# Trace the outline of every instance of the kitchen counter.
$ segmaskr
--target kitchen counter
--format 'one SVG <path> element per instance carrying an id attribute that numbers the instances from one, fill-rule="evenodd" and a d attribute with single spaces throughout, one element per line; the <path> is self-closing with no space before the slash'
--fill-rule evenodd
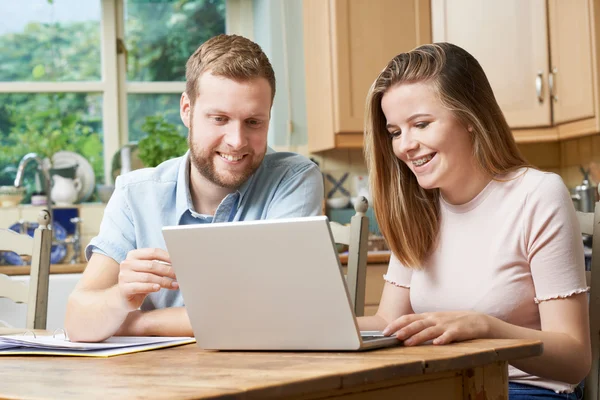
<path id="1" fill-rule="evenodd" d="M 65 274 L 82 273 L 87 265 L 86 263 L 79 263 L 75 264 L 51 264 L 50 274 Z M 390 251 L 378 251 L 376 252 L 369 252 L 367 260 L 368 264 L 388 264 L 390 257 Z M 26 266 L 0 265 L 0 274 L 11 275 L 29 275 L 30 267 Z M 342 265 L 346 265 L 348 260 L 348 254 L 340 254 L 340 261 Z"/>
<path id="2" fill-rule="evenodd" d="M 76 264 L 52 264 L 50 270 L 50 274 L 67 274 L 82 273 L 85 268 L 87 264 L 85 263 L 78 263 Z M 30 271 L 30 267 L 28 266 L 0 265 L 0 274 L 11 275 L 29 275 Z"/>
<path id="3" fill-rule="evenodd" d="M 385 264 L 389 263 L 391 251 L 376 251 L 374 252 L 369 252 L 367 258 L 367 264 Z M 346 265 L 348 261 L 348 254 L 340 254 L 339 258 L 342 265 Z"/>

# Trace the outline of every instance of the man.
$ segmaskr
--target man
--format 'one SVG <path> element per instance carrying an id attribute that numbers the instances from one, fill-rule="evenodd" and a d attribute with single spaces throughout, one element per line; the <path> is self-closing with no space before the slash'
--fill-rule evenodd
<path id="1" fill-rule="evenodd" d="M 180 99 L 180 115 L 188 131 L 189 150 L 185 156 L 165 162 L 155 168 L 138 170 L 117 178 L 115 191 L 106 207 L 99 233 L 85 249 L 89 261 L 81 280 L 69 298 L 66 316 L 66 329 L 71 339 L 77 341 L 99 341 L 114 335 L 136 335 L 189 336 L 193 335 L 162 235 L 161 227 L 171 225 L 320 215 L 323 192 L 322 177 L 316 165 L 304 157 L 290 153 L 277 153 L 267 149 L 267 134 L 275 89 L 275 77 L 270 62 L 258 45 L 243 37 L 232 35 L 220 35 L 205 42 L 189 59 L 186 65 L 186 90 Z M 197 243 L 198 261 L 202 262 L 202 243 Z M 235 251 L 235 242 L 230 247 Z"/>

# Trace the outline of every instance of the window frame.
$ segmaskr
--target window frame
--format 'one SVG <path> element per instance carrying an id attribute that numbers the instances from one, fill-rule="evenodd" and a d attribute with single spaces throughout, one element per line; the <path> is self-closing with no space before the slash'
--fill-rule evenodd
<path id="1" fill-rule="evenodd" d="M 101 79 L 97 81 L 65 82 L 0 82 L 0 93 L 85 93 L 102 95 L 103 156 L 104 160 L 105 184 L 112 184 L 111 169 L 112 156 L 128 143 L 128 121 L 127 98 L 129 94 L 181 94 L 185 89 L 185 82 L 128 82 L 126 78 L 126 50 L 123 44 L 125 27 L 124 0 L 101 0 L 100 28 L 101 32 Z M 252 0 L 226 0 L 226 32 L 239 34 L 253 39 L 253 7 Z"/>

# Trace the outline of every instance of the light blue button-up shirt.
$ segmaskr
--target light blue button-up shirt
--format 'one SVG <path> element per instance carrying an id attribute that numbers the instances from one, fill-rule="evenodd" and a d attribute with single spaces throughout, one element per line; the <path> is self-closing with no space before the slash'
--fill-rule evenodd
<path id="1" fill-rule="evenodd" d="M 269 149 L 260 167 L 237 191 L 226 196 L 221 202 L 212 218 L 198 214 L 194 211 L 189 188 L 190 165 L 189 152 L 184 156 L 164 162 L 155 168 L 136 170 L 117 178 L 114 192 L 105 209 L 98 236 L 92 239 L 85 251 L 88 261 L 93 253 L 105 254 L 121 264 L 129 251 L 141 248 L 166 248 L 162 233 L 163 226 L 218 222 L 270 219 L 322 215 L 323 183 L 322 176 L 316 164 L 301 155 L 285 152 L 275 152 Z M 184 305 L 179 290 L 162 289 L 158 292 L 150 294 L 142 306 L 143 310 Z M 199 257 L 201 257 L 201 246 L 199 246 Z"/>

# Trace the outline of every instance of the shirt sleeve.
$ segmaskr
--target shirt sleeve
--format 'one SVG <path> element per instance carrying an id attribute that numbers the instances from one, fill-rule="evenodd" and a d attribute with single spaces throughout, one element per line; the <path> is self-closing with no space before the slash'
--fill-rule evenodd
<path id="1" fill-rule="evenodd" d="M 537 187 L 533 187 L 528 195 L 524 206 L 525 218 L 523 228 L 526 248 L 535 290 L 535 302 L 566 297 L 587 291 L 585 276 L 584 254 L 581 234 L 575 211 L 569 194 L 561 178 L 555 174 L 546 174 Z"/>
<path id="2" fill-rule="evenodd" d="M 127 188 L 123 183 L 121 177 L 117 177 L 115 184 L 115 190 L 105 208 L 98 235 L 92 239 L 85 249 L 85 255 L 88 262 L 93 252 L 102 254 L 114 259 L 118 263 L 122 262 L 126 257 L 128 252 L 136 248 L 135 232 L 132 215 L 127 199 Z"/>
<path id="3" fill-rule="evenodd" d="M 406 267 L 400 262 L 396 256 L 392 252 L 387 272 L 383 277 L 386 282 L 393 284 L 393 285 L 410 289 L 411 280 L 412 276 L 412 269 Z"/>
<path id="4" fill-rule="evenodd" d="M 324 196 L 323 177 L 317 165 L 310 161 L 295 168 L 291 169 L 279 185 L 270 203 L 267 215 L 268 219 L 300 217 L 322 215 L 322 203 Z"/>

